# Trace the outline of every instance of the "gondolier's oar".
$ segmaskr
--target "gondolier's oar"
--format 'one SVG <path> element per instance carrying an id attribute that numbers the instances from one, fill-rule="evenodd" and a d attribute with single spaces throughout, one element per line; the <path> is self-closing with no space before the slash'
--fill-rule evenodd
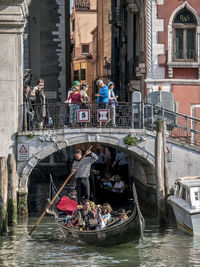
<path id="1" fill-rule="evenodd" d="M 47 206 L 42 214 L 38 220 L 35 224 L 32 229 L 29 233 L 30 236 L 34 230 L 40 222 L 46 213 L 46 210 L 50 208 L 50 207 L 53 203 L 59 194 L 67 183 L 72 176 L 73 176 L 74 172 L 72 172 L 67 178 L 63 184 L 53 198 L 50 202 L 48 206 Z M 86 152 L 85 154 L 77 165 L 75 169 L 76 170 L 79 166 L 83 160 L 90 151 L 92 147 L 91 145 L 90 147 Z"/>

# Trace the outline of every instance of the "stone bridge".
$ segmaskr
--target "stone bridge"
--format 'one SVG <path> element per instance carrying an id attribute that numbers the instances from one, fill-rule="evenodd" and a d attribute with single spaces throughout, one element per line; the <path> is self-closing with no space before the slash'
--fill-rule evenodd
<path id="1" fill-rule="evenodd" d="M 138 181 L 147 186 L 151 186 L 156 187 L 155 168 L 155 141 L 156 133 L 143 129 L 137 129 L 95 128 L 80 128 L 75 129 L 62 129 L 41 131 L 25 132 L 18 133 L 17 141 L 18 145 L 18 153 L 17 169 L 19 181 L 18 186 L 19 191 L 27 192 L 29 175 L 37 164 L 38 162 L 57 151 L 69 146 L 84 143 L 98 143 L 113 147 L 123 151 L 130 155 L 129 169 L 130 175 L 134 176 Z M 175 179 L 181 176 L 186 176 L 199 175 L 200 171 L 199 157 L 200 153 L 200 148 L 176 141 L 171 138 L 167 138 L 167 148 L 169 180 L 169 185 L 173 186 Z M 138 141 L 136 145 L 127 147 L 124 143 L 124 138 L 129 134 L 136 137 Z M 22 153 L 20 154 L 20 149 Z"/>

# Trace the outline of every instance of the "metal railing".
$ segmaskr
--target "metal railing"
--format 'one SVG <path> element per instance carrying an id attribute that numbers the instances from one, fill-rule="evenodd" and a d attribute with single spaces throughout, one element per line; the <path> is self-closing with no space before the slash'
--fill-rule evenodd
<path id="1" fill-rule="evenodd" d="M 170 137 L 189 143 L 190 143 L 200 146 L 200 119 L 187 116 L 187 115 L 177 113 L 166 109 L 161 106 L 154 105 L 142 102 L 141 103 L 119 102 L 115 105 L 92 103 L 68 104 L 60 103 L 40 105 L 32 105 L 28 106 L 24 104 L 24 131 L 40 130 L 47 129 L 78 128 L 94 127 L 96 128 L 100 127 L 111 128 L 129 128 L 142 129 L 144 128 L 153 131 L 156 129 L 156 122 L 159 120 L 164 120 L 166 121 L 168 133 Z"/>

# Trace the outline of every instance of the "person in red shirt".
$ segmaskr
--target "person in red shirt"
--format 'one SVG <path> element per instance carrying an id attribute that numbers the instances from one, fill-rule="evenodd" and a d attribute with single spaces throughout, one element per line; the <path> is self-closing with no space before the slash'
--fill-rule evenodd
<path id="1" fill-rule="evenodd" d="M 73 86 L 72 88 L 72 92 L 69 96 L 65 102 L 65 103 L 69 103 L 70 99 L 71 100 L 70 107 L 70 120 L 69 118 L 70 124 L 73 126 L 71 127 L 75 127 L 77 121 L 78 111 L 80 107 L 80 102 L 82 101 L 82 97 L 80 93 L 78 91 L 76 86 Z"/>

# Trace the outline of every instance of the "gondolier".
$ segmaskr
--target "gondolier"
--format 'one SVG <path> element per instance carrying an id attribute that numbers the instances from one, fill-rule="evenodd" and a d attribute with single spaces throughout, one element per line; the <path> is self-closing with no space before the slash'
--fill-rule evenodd
<path id="1" fill-rule="evenodd" d="M 90 151 L 88 152 L 86 152 L 87 157 L 85 157 L 82 161 L 81 160 L 82 158 L 82 151 L 80 150 L 76 150 L 75 153 L 75 160 L 73 163 L 72 168 L 72 172 L 74 172 L 75 173 L 76 183 L 77 196 L 78 200 L 78 204 L 82 204 L 82 200 L 85 199 L 89 199 L 90 195 L 90 184 L 89 179 L 91 166 L 98 158 L 98 156 L 94 153 Z M 80 164 L 76 170 L 75 169 L 77 165 L 80 161 L 82 162 Z"/>

